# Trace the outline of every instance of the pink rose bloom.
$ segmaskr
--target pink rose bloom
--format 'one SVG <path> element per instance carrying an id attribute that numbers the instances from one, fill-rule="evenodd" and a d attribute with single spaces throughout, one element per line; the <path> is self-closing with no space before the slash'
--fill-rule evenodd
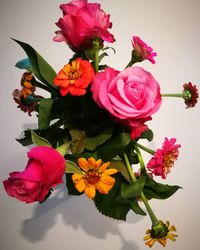
<path id="1" fill-rule="evenodd" d="M 144 122 L 151 119 L 151 115 L 155 113 L 159 108 L 161 104 L 160 86 L 159 85 L 152 75 L 141 67 L 130 67 L 121 72 L 118 71 L 111 68 L 106 68 L 105 71 L 96 74 L 93 81 L 91 85 L 91 89 L 93 96 L 93 98 L 99 107 L 106 109 L 115 117 L 119 119 L 122 123 L 126 124 L 131 127 L 131 134 L 132 140 L 140 136 L 147 128 Z"/>
<path id="2" fill-rule="evenodd" d="M 177 160 L 179 154 L 179 150 L 178 149 L 182 146 L 179 144 L 175 144 L 176 140 L 175 138 L 170 139 L 170 140 L 167 138 L 165 138 L 162 149 L 157 149 L 153 157 L 152 157 L 147 165 L 147 167 L 150 171 L 153 174 L 157 176 L 161 176 L 164 180 L 169 172 L 170 173 L 171 168 L 174 166 L 174 161 Z"/>
<path id="3" fill-rule="evenodd" d="M 10 177 L 6 180 L 3 181 L 4 187 L 8 195 L 26 203 L 30 203 L 36 201 L 42 202 L 49 193 L 50 189 L 63 182 L 62 177 L 64 175 L 65 167 L 65 160 L 63 156 L 54 149 L 46 146 L 39 146 L 32 149 L 28 152 L 28 157 L 30 158 L 26 167 L 23 172 L 14 172 L 10 173 Z"/>
<path id="4" fill-rule="evenodd" d="M 152 51 L 154 50 L 149 46 L 142 40 L 138 37 L 137 36 L 133 36 L 132 43 L 136 55 L 142 59 L 140 60 L 146 60 L 146 59 L 150 61 L 150 62 L 154 64 L 155 62 L 154 57 L 157 56 L 157 53 Z"/>
<path id="5" fill-rule="evenodd" d="M 112 23 L 109 20 L 111 15 L 107 15 L 101 8 L 100 4 L 94 3 L 87 3 L 87 0 L 74 0 L 67 4 L 61 4 L 60 7 L 63 12 L 63 18 L 60 18 L 56 25 L 61 29 L 58 31 L 56 31 L 57 36 L 52 39 L 55 41 L 60 42 L 64 41 L 69 45 L 72 50 L 77 51 L 91 46 L 91 41 L 95 38 L 100 38 L 104 41 L 111 42 L 115 42 L 114 36 L 107 30 L 112 27 Z"/>

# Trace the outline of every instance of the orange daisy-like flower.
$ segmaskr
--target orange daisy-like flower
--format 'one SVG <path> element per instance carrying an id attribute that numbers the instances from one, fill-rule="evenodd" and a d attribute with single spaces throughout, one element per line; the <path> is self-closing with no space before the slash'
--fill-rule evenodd
<path id="1" fill-rule="evenodd" d="M 163 247 L 165 247 L 167 242 L 167 239 L 174 241 L 176 240 L 177 235 L 171 232 L 177 231 L 175 226 L 170 226 L 169 220 L 168 222 L 167 220 L 166 224 L 161 221 L 158 221 L 160 222 L 156 225 L 153 225 L 152 228 L 146 231 L 146 235 L 144 238 L 145 244 L 151 248 L 154 244 L 156 241 L 160 243 Z"/>
<path id="2" fill-rule="evenodd" d="M 75 173 L 72 175 L 72 179 L 74 183 L 76 188 L 79 192 L 83 192 L 83 190 L 88 197 L 89 198 L 94 198 L 96 194 L 96 190 L 103 194 L 106 194 L 111 190 L 115 183 L 115 179 L 113 177 L 109 176 L 118 172 L 116 169 L 107 169 L 111 162 L 107 162 L 102 164 L 102 160 L 100 159 L 96 161 L 93 157 L 91 157 L 86 160 L 85 158 L 80 158 L 78 159 L 78 163 L 80 167 L 83 171 L 82 170 L 82 175 L 80 174 Z"/>
<path id="3" fill-rule="evenodd" d="M 92 66 L 89 61 L 85 60 L 80 59 L 82 58 L 78 58 L 70 64 L 65 65 L 54 79 L 54 83 L 59 89 L 62 96 L 66 96 L 69 92 L 71 95 L 79 96 L 83 95 L 86 93 L 86 89 L 92 80 L 95 74 Z"/>

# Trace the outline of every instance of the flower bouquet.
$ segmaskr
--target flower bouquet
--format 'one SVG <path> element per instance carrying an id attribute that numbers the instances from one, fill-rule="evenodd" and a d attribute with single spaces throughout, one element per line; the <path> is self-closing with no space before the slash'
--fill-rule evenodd
<path id="1" fill-rule="evenodd" d="M 165 138 L 161 148 L 154 150 L 142 145 L 144 140 L 152 141 L 154 134 L 147 124 L 152 117 L 159 109 L 164 97 L 182 97 L 187 108 L 194 107 L 198 99 L 198 89 L 190 82 L 184 84 L 180 94 L 167 94 L 161 93 L 160 85 L 149 71 L 138 65 L 142 61 L 147 60 L 154 64 L 157 53 L 138 36 L 132 36 L 132 45 L 131 60 L 120 71 L 104 64 L 103 60 L 109 50 L 116 50 L 104 44 L 114 42 L 115 38 L 110 32 L 112 25 L 110 21 L 110 15 L 106 14 L 98 3 L 89 3 L 85 0 L 74 0 L 60 6 L 63 15 L 56 24 L 59 28 L 53 40 L 57 42 L 65 42 L 74 54 L 57 74 L 53 69 L 33 47 L 26 43 L 15 40 L 27 54 L 27 58 L 17 62 L 16 67 L 24 70 L 20 83 L 21 87 L 13 91 L 13 98 L 19 108 L 30 116 L 35 112 L 38 118 L 38 129 L 29 129 L 22 132 L 21 137 L 16 140 L 24 146 L 36 144 L 28 153 L 28 162 L 24 171 L 20 172 L 16 171 L 11 173 L 8 179 L 3 182 L 6 191 L 8 195 L 26 203 L 37 202 L 42 203 L 48 199 L 57 185 L 61 184 L 66 185 L 69 195 L 85 195 L 92 200 L 100 213 L 118 220 L 126 220 L 126 216 L 130 211 L 143 216 L 148 214 L 152 223 L 144 238 L 146 246 L 152 247 L 156 241 L 165 246 L 168 239 L 175 241 L 176 237 L 176 228 L 168 222 L 164 222 L 157 217 L 150 205 L 151 199 L 166 199 L 171 197 L 181 186 L 164 184 L 156 181 L 156 175 L 166 179 L 178 157 L 181 145 L 176 143 L 176 138 Z M 47 98 L 37 94 L 38 87 L 48 93 L 49 97 Z M 145 163 L 142 155 L 143 151 L 149 153 L 149 161 Z M 139 166 L 139 170 L 135 171 L 135 166 Z"/>

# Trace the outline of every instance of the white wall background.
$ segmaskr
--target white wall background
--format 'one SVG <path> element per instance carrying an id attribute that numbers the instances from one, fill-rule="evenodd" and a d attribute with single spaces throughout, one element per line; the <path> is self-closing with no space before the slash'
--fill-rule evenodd
<path id="1" fill-rule="evenodd" d="M 0 250 L 7 250 L 56 250 L 77 250 L 81 249 L 96 250 L 141 250 L 146 248 L 142 240 L 145 231 L 150 225 L 149 217 L 139 217 L 130 212 L 127 222 L 114 221 L 99 214 L 91 202 L 86 198 L 68 197 L 65 190 L 60 190 L 43 205 L 33 204 L 26 205 L 7 196 L 1 183 L 0 190 L 1 194 L 0 221 Z M 107 61 L 112 67 L 123 69 L 130 57 L 132 35 L 138 35 L 151 45 L 158 54 L 155 66 L 148 62 L 142 62 L 143 66 L 152 73 L 161 85 L 162 92 L 181 92 L 183 83 L 191 81 L 200 88 L 199 62 L 200 54 L 200 14 L 200 0 L 194 0 L 142 0 L 138 1 L 134 0 L 101 0 L 102 7 L 110 14 L 113 25 L 112 33 L 115 35 L 117 42 L 113 45 L 117 51 L 117 55 L 112 55 Z M 0 57 L 1 62 L 0 83 L 0 107 L 1 111 L 0 144 L 1 160 L 0 164 L 1 180 L 6 179 L 10 171 L 17 170 L 23 170 L 27 160 L 26 155 L 27 149 L 18 144 L 14 139 L 24 128 L 36 128 L 36 120 L 33 114 L 32 118 L 16 109 L 16 105 L 12 99 L 11 94 L 14 89 L 19 87 L 19 82 L 22 72 L 14 66 L 17 61 L 25 57 L 24 51 L 9 38 L 12 37 L 31 44 L 58 71 L 72 54 L 65 45 L 53 42 L 52 38 L 56 29 L 55 23 L 61 15 L 59 8 L 62 1 L 34 0 L 0 0 L 0 9 L 1 48 Z M 177 138 L 178 142 L 182 144 L 180 157 L 166 182 L 170 184 L 177 184 L 185 188 L 168 200 L 150 202 L 159 218 L 165 221 L 169 220 L 177 226 L 179 236 L 176 243 L 168 242 L 166 249 L 187 250 L 199 250 L 199 245 L 200 197 L 199 199 L 200 155 L 199 143 L 200 139 L 200 104 L 190 110 L 186 110 L 181 99 L 164 99 L 162 107 L 149 125 L 155 131 L 155 139 L 151 146 L 160 147 L 165 136 Z M 162 249 L 159 244 L 154 249 Z"/>

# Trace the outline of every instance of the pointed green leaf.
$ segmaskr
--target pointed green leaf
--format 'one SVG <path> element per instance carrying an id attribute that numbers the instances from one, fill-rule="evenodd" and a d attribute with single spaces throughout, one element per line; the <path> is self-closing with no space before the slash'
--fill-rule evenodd
<path id="1" fill-rule="evenodd" d="M 69 132 L 71 136 L 72 140 L 71 145 L 71 150 L 72 154 L 76 154 L 81 153 L 84 151 L 85 145 L 85 135 L 86 137 L 85 131 L 73 129 L 72 128 Z"/>
<path id="2" fill-rule="evenodd" d="M 127 133 L 122 133 L 116 136 L 117 137 L 112 138 L 102 145 L 100 146 L 96 149 L 98 154 L 99 158 L 103 159 L 105 161 L 109 160 L 113 158 L 124 151 L 124 150 L 130 142 L 131 140 L 130 135 Z"/>
<path id="3" fill-rule="evenodd" d="M 129 205 L 130 203 L 131 208 L 136 214 L 145 215 L 147 214 L 143 211 L 143 210 L 139 205 L 137 200 L 135 199 L 128 199 Z"/>
<path id="4" fill-rule="evenodd" d="M 111 138 L 113 130 L 114 129 L 110 128 L 108 129 L 107 129 L 102 133 L 97 136 L 93 137 L 86 137 L 85 142 L 85 148 L 92 151 L 98 146 L 102 144 L 106 141 Z"/>
<path id="5" fill-rule="evenodd" d="M 149 129 L 145 131 L 141 134 L 140 139 L 147 139 L 148 141 L 152 141 L 154 136 L 153 131 Z"/>
<path id="6" fill-rule="evenodd" d="M 32 142 L 36 145 L 39 146 L 47 146 L 52 147 L 51 143 L 47 140 L 44 138 L 38 135 L 32 130 L 31 133 Z"/>
<path id="7" fill-rule="evenodd" d="M 66 155 L 69 150 L 69 146 L 70 148 L 71 141 L 66 141 L 65 143 L 55 149 L 62 155 L 65 156 L 65 153 Z"/>
<path id="8" fill-rule="evenodd" d="M 65 173 L 76 173 L 80 175 L 83 175 L 83 173 L 79 167 L 75 162 L 68 160 L 66 160 L 66 166 Z"/>
<path id="9" fill-rule="evenodd" d="M 115 219 L 122 220 L 126 220 L 126 217 L 130 209 L 130 205 L 126 203 L 122 202 L 118 202 L 117 198 L 120 194 L 120 190 L 121 188 L 120 184 L 125 180 L 120 174 L 116 174 L 112 176 L 116 179 L 115 184 L 108 194 L 99 194 L 101 193 L 97 192 L 95 198 L 93 199 L 97 209 L 98 209 L 98 211 L 104 215 Z"/>
<path id="10" fill-rule="evenodd" d="M 44 83 L 51 86 L 51 87 L 56 88 L 56 87 L 53 82 L 53 80 L 56 76 L 56 72 L 53 69 L 40 55 L 40 54 L 35 51 L 30 45 L 20 41 L 13 39 L 16 42 L 23 48 L 27 55 L 29 59 L 31 67 L 32 70 L 30 71 L 34 73 L 36 77 Z M 16 64 L 17 68 L 19 65 L 17 66 Z M 22 66 L 21 64 L 20 66 Z"/>
<path id="11" fill-rule="evenodd" d="M 177 190 L 181 188 L 180 186 L 174 185 L 173 186 L 165 184 L 159 183 L 158 183 L 150 177 L 148 176 L 147 175 L 145 185 L 143 189 L 143 191 L 147 199 L 155 198 L 156 199 L 166 199 L 173 195 Z"/>
<path id="12" fill-rule="evenodd" d="M 127 170 L 127 168 L 123 161 L 117 160 L 115 161 L 111 161 L 110 166 L 109 164 L 109 168 L 113 168 L 117 169 L 128 182 L 131 183 L 131 179 L 129 174 Z"/>
<path id="13" fill-rule="evenodd" d="M 39 110 L 38 121 L 38 125 L 40 130 L 43 129 L 49 128 L 48 127 L 51 120 L 51 115 L 52 107 L 54 100 L 50 98 L 46 98 L 48 99 L 42 99 L 39 104 Z"/>

